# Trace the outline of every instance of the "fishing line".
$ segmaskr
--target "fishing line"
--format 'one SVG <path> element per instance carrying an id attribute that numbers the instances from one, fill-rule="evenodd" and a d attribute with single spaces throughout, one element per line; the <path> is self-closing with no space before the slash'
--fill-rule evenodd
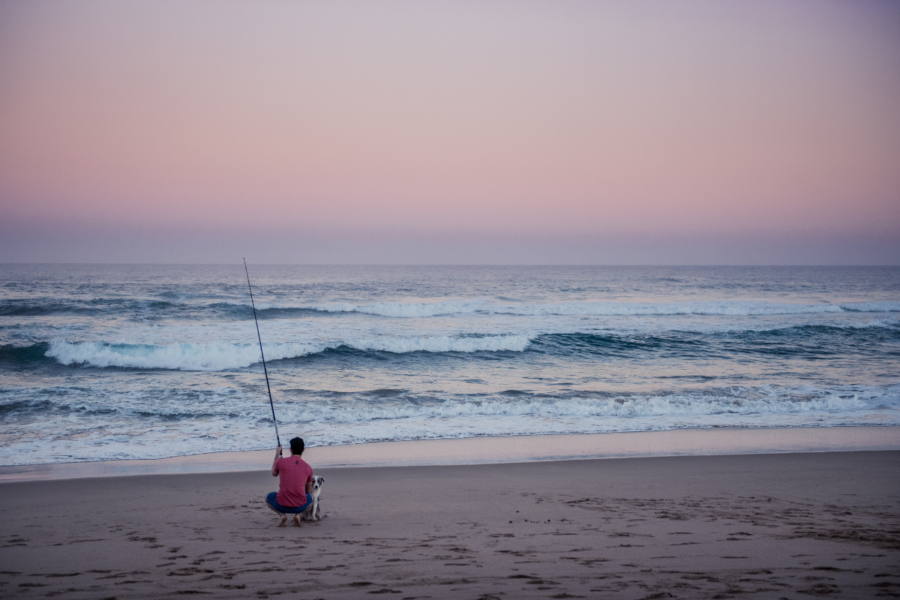
<path id="1" fill-rule="evenodd" d="M 257 315 L 250 282 L 249 274 L 246 263 L 245 257 L 244 260 L 245 272 L 247 276 L 248 286 L 250 293 L 251 301 L 258 337 L 260 349 L 268 393 L 273 420 L 275 426 L 276 438 L 278 446 L 281 446 L 276 417 L 275 418 L 274 406 L 267 370 L 258 323 Z"/>

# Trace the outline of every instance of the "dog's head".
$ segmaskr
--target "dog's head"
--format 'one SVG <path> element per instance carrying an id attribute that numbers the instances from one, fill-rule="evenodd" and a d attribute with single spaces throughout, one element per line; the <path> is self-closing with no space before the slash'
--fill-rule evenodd
<path id="1" fill-rule="evenodd" d="M 324 477 L 318 476 L 314 476 L 313 479 L 313 489 L 315 490 L 319 490 L 323 487 L 324 481 Z"/>

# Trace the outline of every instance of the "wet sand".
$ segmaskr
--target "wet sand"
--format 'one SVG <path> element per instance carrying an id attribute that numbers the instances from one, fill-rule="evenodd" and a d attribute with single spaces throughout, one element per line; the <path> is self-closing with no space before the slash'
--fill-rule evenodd
<path id="1" fill-rule="evenodd" d="M 327 519 L 299 527 L 276 528 L 277 517 L 263 506 L 263 496 L 278 484 L 266 471 L 90 478 L 0 484 L 0 596 L 28 598 L 164 598 L 199 595 L 221 598 L 481 598 L 719 598 L 900 597 L 900 451 L 881 451 L 648 458 L 419 467 L 316 468 L 327 479 L 322 499 Z"/>
<path id="2" fill-rule="evenodd" d="M 387 442 L 306 448 L 306 460 L 319 468 L 347 467 L 465 465 L 576 460 L 599 458 L 757 454 L 816 452 L 900 450 L 900 427 L 816 427 L 812 428 L 720 429 L 691 429 L 664 431 L 594 434 L 521 436 Z M 267 469 L 271 463 L 274 447 L 263 451 L 224 452 L 151 460 L 125 460 L 0 467 L 0 482 L 155 474 L 196 473 L 213 473 Z"/>

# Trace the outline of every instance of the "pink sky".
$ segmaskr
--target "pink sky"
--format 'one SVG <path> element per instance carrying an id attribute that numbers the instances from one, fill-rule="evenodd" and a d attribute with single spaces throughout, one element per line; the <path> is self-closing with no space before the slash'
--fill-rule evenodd
<path id="1" fill-rule="evenodd" d="M 245 254 L 259 262 L 616 263 L 900 263 L 900 4 L 889 2 L 765 1 L 743 2 L 368 2 L 154 2 L 6 0 L 0 7 L 0 261 L 229 262 Z"/>

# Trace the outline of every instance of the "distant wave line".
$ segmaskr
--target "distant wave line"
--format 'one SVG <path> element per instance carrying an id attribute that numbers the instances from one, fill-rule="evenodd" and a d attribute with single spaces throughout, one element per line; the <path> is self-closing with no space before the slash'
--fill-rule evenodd
<path id="1" fill-rule="evenodd" d="M 382 302 L 363 304 L 343 303 L 286 305 L 261 303 L 258 309 L 261 317 L 275 318 L 282 316 L 322 313 L 326 314 L 355 313 L 394 318 L 423 318 L 469 314 L 525 316 L 749 316 L 807 314 L 900 312 L 900 302 L 890 301 L 843 303 L 799 304 L 758 301 L 714 301 L 663 303 L 590 301 L 524 304 L 502 303 L 485 299 L 411 303 L 397 302 Z M 96 314 L 113 311 L 132 311 L 151 316 L 166 316 L 170 313 L 190 315 L 212 311 L 221 312 L 231 317 L 248 318 L 252 315 L 249 304 L 219 300 L 209 303 L 187 303 L 165 300 L 108 298 L 63 300 L 55 298 L 42 302 L 31 299 L 13 299 L 0 302 L 0 317 L 36 316 L 71 313 L 80 314 Z"/>

